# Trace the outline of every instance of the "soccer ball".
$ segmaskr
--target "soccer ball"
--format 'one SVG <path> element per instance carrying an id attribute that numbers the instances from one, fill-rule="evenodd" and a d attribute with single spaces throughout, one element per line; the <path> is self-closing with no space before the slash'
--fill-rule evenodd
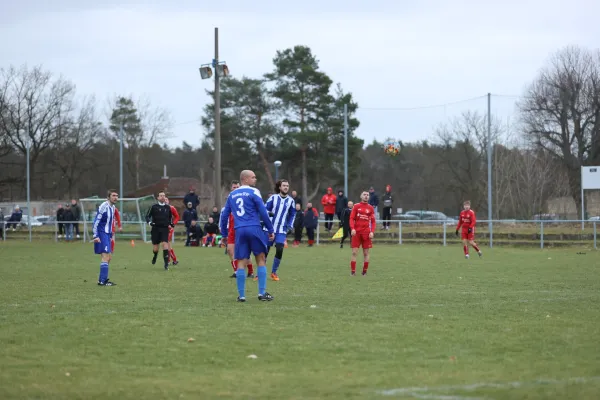
<path id="1" fill-rule="evenodd" d="M 386 140 L 383 146 L 384 151 L 386 155 L 392 156 L 396 156 L 400 153 L 401 147 L 399 142 L 394 140 Z"/>

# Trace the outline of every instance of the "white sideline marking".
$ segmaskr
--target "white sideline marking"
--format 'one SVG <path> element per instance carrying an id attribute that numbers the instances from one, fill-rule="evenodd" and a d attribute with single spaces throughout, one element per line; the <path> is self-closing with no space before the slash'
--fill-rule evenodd
<path id="1" fill-rule="evenodd" d="M 413 397 L 421 399 L 442 400 L 480 400 L 486 398 L 476 397 L 469 397 L 443 394 L 444 392 L 461 391 L 473 391 L 481 388 L 510 389 L 532 386 L 575 384 L 583 384 L 593 382 L 600 382 L 600 376 L 594 376 L 592 377 L 578 377 L 560 380 L 550 379 L 538 379 L 534 381 L 517 381 L 501 383 L 486 382 L 482 382 L 465 385 L 455 385 L 415 387 L 398 388 L 379 391 L 376 393 L 386 396 L 394 396 Z"/>

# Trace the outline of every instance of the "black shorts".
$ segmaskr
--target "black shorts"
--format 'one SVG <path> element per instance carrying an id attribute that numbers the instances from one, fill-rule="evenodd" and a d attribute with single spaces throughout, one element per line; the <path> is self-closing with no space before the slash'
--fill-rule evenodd
<path id="1" fill-rule="evenodd" d="M 151 240 L 153 245 L 157 245 L 161 243 L 168 243 L 169 239 L 169 229 L 166 227 L 152 227 L 151 234 Z"/>

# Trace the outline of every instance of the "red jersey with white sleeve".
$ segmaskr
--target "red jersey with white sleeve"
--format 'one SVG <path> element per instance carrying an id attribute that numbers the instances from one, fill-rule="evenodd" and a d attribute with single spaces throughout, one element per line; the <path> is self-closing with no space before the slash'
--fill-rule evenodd
<path id="1" fill-rule="evenodd" d="M 179 222 L 180 218 L 179 214 L 177 210 L 174 206 L 170 205 L 171 215 L 172 216 L 171 221 L 173 225 L 175 225 Z M 173 237 L 174 233 L 174 229 L 173 227 L 169 227 L 169 234 L 168 238 L 169 242 L 172 242 Z"/>
<path id="2" fill-rule="evenodd" d="M 114 211 L 113 225 L 112 229 L 113 235 L 111 238 L 111 253 L 114 253 L 115 243 L 114 233 L 116 232 L 117 225 L 120 230 L 122 226 L 120 214 L 117 208 L 115 206 Z"/>

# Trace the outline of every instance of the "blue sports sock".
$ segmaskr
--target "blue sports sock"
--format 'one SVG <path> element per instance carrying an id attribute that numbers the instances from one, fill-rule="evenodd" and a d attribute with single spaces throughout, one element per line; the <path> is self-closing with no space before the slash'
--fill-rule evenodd
<path id="1" fill-rule="evenodd" d="M 236 277 L 238 292 L 240 297 L 245 297 L 245 290 L 246 276 L 245 269 L 238 269 L 236 272 Z"/>
<path id="2" fill-rule="evenodd" d="M 100 265 L 100 270 L 99 281 L 102 282 L 103 282 L 108 279 L 109 267 L 109 266 L 108 262 L 101 262 Z"/>
<path id="3" fill-rule="evenodd" d="M 267 277 L 267 267 L 265 266 L 258 266 L 257 268 L 258 284 L 258 294 L 260 295 L 264 295 L 266 291 Z"/>
<path id="4" fill-rule="evenodd" d="M 273 261 L 272 269 L 272 273 L 275 274 L 276 274 L 278 269 L 280 265 L 281 259 L 275 257 Z"/>

